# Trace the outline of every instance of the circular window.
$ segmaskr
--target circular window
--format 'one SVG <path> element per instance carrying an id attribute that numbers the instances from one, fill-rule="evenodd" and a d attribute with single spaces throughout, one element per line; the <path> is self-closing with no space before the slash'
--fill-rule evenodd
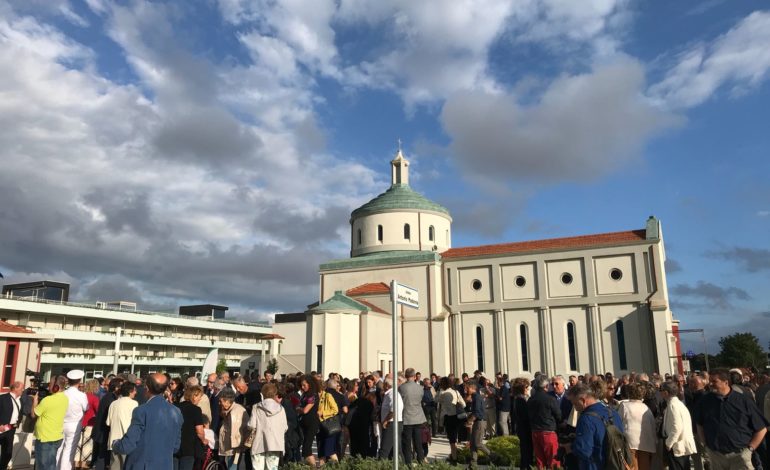
<path id="1" fill-rule="evenodd" d="M 622 278 L 623 274 L 621 270 L 617 268 L 613 268 L 610 272 L 610 276 L 612 280 L 618 281 Z"/>
<path id="2" fill-rule="evenodd" d="M 569 273 L 563 273 L 561 276 L 561 281 L 563 284 L 568 285 L 572 283 L 573 281 L 573 276 Z"/>
<path id="3" fill-rule="evenodd" d="M 482 283 L 480 280 L 476 279 L 472 281 L 472 286 L 473 290 L 478 291 L 482 288 Z"/>
<path id="4" fill-rule="evenodd" d="M 517 276 L 515 279 L 515 285 L 520 288 L 524 287 L 526 284 L 526 279 L 522 276 Z"/>

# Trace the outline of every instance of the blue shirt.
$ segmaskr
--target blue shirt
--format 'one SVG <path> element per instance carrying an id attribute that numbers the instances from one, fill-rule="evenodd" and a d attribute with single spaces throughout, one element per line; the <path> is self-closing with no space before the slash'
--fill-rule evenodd
<path id="1" fill-rule="evenodd" d="M 601 402 L 597 402 L 584 410 L 581 414 L 577 424 L 575 441 L 572 446 L 572 452 L 578 458 L 580 470 L 603 470 L 605 466 L 605 447 L 604 442 L 606 430 L 604 422 L 595 416 L 590 415 L 587 413 L 594 413 L 606 419 L 611 415 L 615 425 L 622 432 L 624 432 L 622 421 L 618 413 L 611 409 Z"/>

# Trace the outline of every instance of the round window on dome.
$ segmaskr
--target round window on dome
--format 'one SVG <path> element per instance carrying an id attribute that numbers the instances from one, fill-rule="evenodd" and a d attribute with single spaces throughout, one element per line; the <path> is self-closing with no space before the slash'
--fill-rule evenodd
<path id="1" fill-rule="evenodd" d="M 482 282 L 480 280 L 476 279 L 474 279 L 471 284 L 471 286 L 474 291 L 478 291 L 481 290 L 482 286 Z"/>
<path id="2" fill-rule="evenodd" d="M 522 288 L 526 285 L 526 278 L 525 278 L 522 276 L 516 276 L 514 282 L 517 287 Z"/>
<path id="3" fill-rule="evenodd" d="M 612 268 L 614 269 L 611 269 L 609 274 L 611 279 L 615 281 L 618 281 L 622 279 L 623 275 L 622 271 L 621 270 L 617 268 Z"/>
<path id="4" fill-rule="evenodd" d="M 561 276 L 561 282 L 565 285 L 570 285 L 573 281 L 573 276 L 569 273 L 564 272 Z"/>

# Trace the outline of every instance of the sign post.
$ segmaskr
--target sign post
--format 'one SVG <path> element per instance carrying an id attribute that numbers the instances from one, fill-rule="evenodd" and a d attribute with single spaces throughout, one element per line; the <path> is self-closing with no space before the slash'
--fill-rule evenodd
<path id="1" fill-rule="evenodd" d="M 392 395 L 393 417 L 392 430 L 393 428 L 393 469 L 398 470 L 398 460 L 400 443 L 398 429 L 398 400 L 396 394 L 398 394 L 398 317 L 398 305 L 401 304 L 417 309 L 419 305 L 418 290 L 402 285 L 393 280 L 390 285 L 392 302 L 392 375 L 393 384 Z"/>

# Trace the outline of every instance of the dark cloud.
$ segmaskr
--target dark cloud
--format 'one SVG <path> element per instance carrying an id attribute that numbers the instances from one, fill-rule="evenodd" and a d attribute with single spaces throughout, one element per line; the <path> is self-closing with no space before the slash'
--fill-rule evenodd
<path id="1" fill-rule="evenodd" d="M 682 267 L 680 263 L 677 261 L 673 259 L 669 258 L 667 258 L 665 262 L 665 270 L 667 274 L 671 274 L 676 273 L 682 271 Z"/>
<path id="2" fill-rule="evenodd" d="M 105 224 L 108 230 L 114 233 L 130 230 L 141 236 L 152 236 L 160 233 L 161 229 L 155 222 L 151 211 L 148 192 L 144 191 L 110 187 L 97 187 L 88 192 L 83 198 L 84 202 L 92 208 L 98 210 L 105 220 Z"/>
<path id="3" fill-rule="evenodd" d="M 349 219 L 351 211 L 349 207 L 335 206 L 327 207 L 311 215 L 300 214 L 280 203 L 264 203 L 253 224 L 255 230 L 288 240 L 297 244 L 308 244 L 315 246 L 322 242 L 339 239 L 338 230 L 345 228 L 346 232 L 350 231 Z"/>
<path id="4" fill-rule="evenodd" d="M 770 270 L 770 250 L 760 248 L 738 247 L 734 247 L 710 252 L 707 255 L 717 258 L 733 262 L 749 272 L 757 272 L 766 270 Z"/>
<path id="5" fill-rule="evenodd" d="M 153 141 L 159 156 L 216 165 L 222 170 L 227 170 L 222 164 L 242 163 L 250 159 L 256 159 L 263 145 L 259 137 L 237 121 L 228 113 L 221 109 L 213 108 L 192 108 L 169 117 L 158 129 Z"/>
<path id="6" fill-rule="evenodd" d="M 694 286 L 687 284 L 680 284 L 676 285 L 669 290 L 672 297 L 679 296 L 693 299 L 705 306 L 724 310 L 732 308 L 732 303 L 734 300 L 741 301 L 751 300 L 751 296 L 744 290 L 740 288 L 732 286 L 722 287 L 709 282 L 699 281 Z M 680 308 L 689 304 L 679 304 Z"/>
<path id="7" fill-rule="evenodd" d="M 600 67 L 587 74 L 563 77 L 554 81 L 534 105 L 524 105 L 513 95 L 472 91 L 455 94 L 446 101 L 440 116 L 442 125 L 452 140 L 450 147 L 452 156 L 465 171 L 493 180 L 507 180 L 545 182 L 594 179 L 612 172 L 633 159 L 648 139 L 663 129 L 676 125 L 679 119 L 647 104 L 641 97 L 644 86 L 644 68 L 632 60 L 613 65 Z"/>

